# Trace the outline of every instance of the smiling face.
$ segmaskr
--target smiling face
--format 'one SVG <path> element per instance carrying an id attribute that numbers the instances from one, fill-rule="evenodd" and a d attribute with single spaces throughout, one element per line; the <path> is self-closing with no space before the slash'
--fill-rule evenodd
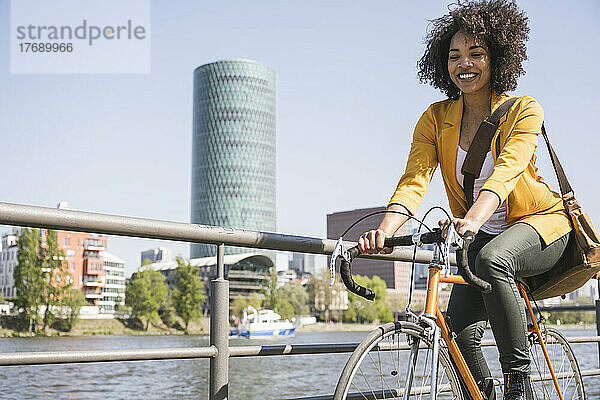
<path id="1" fill-rule="evenodd" d="M 458 31 L 451 39 L 448 58 L 448 71 L 451 79 L 456 86 L 465 94 L 474 94 L 482 90 L 490 91 L 491 67 L 491 58 L 487 46 L 483 41 L 461 31 Z"/>

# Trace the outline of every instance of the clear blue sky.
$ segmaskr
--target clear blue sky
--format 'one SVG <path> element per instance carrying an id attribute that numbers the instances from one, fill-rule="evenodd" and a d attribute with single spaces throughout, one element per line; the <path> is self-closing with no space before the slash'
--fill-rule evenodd
<path id="1" fill-rule="evenodd" d="M 1 173 L 0 201 L 54 207 L 62 199 L 81 210 L 189 222 L 190 200 L 193 68 L 220 59 L 249 58 L 272 66 L 277 72 L 277 229 L 281 232 L 324 237 L 326 213 L 386 204 L 403 170 L 414 123 L 431 102 L 443 99 L 442 94 L 417 82 L 415 65 L 422 52 L 427 21 L 447 12 L 446 1 L 326 1 L 219 1 L 152 1 L 152 73 L 144 75 L 11 75 L 9 49 L 10 1 L 0 0 L 0 91 Z M 527 74 L 521 78 L 516 94 L 533 96 L 544 106 L 548 131 L 582 204 L 600 227 L 600 208 L 597 169 L 600 129 L 595 121 L 600 113 L 599 41 L 600 35 L 600 2 L 574 1 L 519 1 L 530 17 L 531 37 L 528 47 Z M 153 240 L 110 238 L 108 250 L 126 260 L 128 275 L 139 265 L 139 251 L 159 245 Z M 434 179 L 421 209 L 421 214 L 432 204 L 448 205 L 439 176 Z M 544 148 L 538 150 L 542 175 L 556 187 Z M 188 256 L 188 244 L 166 243 L 177 253 Z"/>

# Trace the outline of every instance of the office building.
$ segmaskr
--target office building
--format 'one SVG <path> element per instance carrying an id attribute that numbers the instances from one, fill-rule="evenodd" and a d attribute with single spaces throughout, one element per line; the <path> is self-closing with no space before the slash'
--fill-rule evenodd
<path id="1" fill-rule="evenodd" d="M 225 277 L 229 282 L 230 301 L 232 301 L 237 297 L 246 297 L 254 293 L 262 295 L 262 290 L 269 275 L 271 270 L 274 266 L 272 259 L 264 255 L 252 253 L 242 253 L 240 254 L 232 254 L 224 256 L 224 269 Z M 189 261 L 191 265 L 198 267 L 199 271 L 199 276 L 203 279 L 207 300 L 204 309 L 208 309 L 207 305 L 210 304 L 210 281 L 217 278 L 217 261 L 216 256 L 191 259 Z M 176 270 L 178 266 L 177 261 L 169 261 L 150 264 L 142 268 L 150 268 L 154 270 L 159 271 L 165 276 L 165 280 L 171 291 L 176 287 Z M 134 273 L 131 279 L 134 280 L 136 274 Z"/>
<path id="2" fill-rule="evenodd" d="M 141 252 L 141 265 L 149 261 L 150 263 L 165 262 L 171 261 L 171 250 L 164 247 L 160 247 L 148 250 Z"/>
<path id="3" fill-rule="evenodd" d="M 276 231 L 275 183 L 276 171 L 275 161 L 275 128 L 276 82 L 274 70 L 257 62 L 246 60 L 226 60 L 199 66 L 194 73 L 192 168 L 191 199 L 191 223 L 263 231 Z M 215 245 L 191 244 L 191 259 L 216 255 Z M 225 247 L 225 254 L 247 253 L 251 250 L 241 248 Z"/>
<path id="4" fill-rule="evenodd" d="M 277 276 L 277 287 L 282 287 L 284 286 L 298 281 L 298 276 L 295 270 L 287 269 L 289 270 L 282 271 L 278 271 Z"/>
<path id="5" fill-rule="evenodd" d="M 292 256 L 289 262 L 289 269 L 295 271 L 300 276 L 308 274 L 312 275 L 316 273 L 320 270 L 317 265 L 317 255 L 313 254 L 303 253 L 292 253 Z"/>

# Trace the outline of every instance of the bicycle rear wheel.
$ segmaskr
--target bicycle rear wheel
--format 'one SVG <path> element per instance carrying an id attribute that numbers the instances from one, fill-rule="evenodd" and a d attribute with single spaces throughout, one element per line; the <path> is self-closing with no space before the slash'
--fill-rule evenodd
<path id="1" fill-rule="evenodd" d="M 414 343 L 420 344 L 413 370 L 414 376 L 411 387 L 409 400 L 429 399 L 431 376 L 431 366 L 433 354 L 432 345 L 423 328 L 416 324 L 408 322 L 398 322 L 387 324 L 369 333 L 354 351 L 343 370 L 334 395 L 334 400 L 353 399 L 403 399 L 409 366 L 410 345 Z M 438 381 L 437 398 L 447 400 L 463 400 L 458 375 L 445 347 L 440 344 L 439 351 L 437 381 Z"/>
<path id="2" fill-rule="evenodd" d="M 547 328 L 541 331 L 553 369 L 556 375 L 559 386 L 564 399 L 586 400 L 582 376 L 576 359 L 571 347 L 566 338 L 557 330 L 553 328 Z M 557 399 L 559 398 L 545 358 L 536 333 L 529 333 L 531 365 L 531 373 L 532 387 L 535 400 Z"/>

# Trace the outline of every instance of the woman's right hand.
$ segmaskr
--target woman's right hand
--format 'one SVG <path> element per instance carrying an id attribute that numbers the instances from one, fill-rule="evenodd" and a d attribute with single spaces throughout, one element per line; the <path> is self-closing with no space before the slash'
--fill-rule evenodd
<path id="1" fill-rule="evenodd" d="M 366 231 L 358 240 L 358 246 L 361 254 L 388 254 L 392 252 L 394 248 L 388 247 L 384 247 L 384 242 L 385 238 L 389 237 L 382 229 Z"/>
<path id="2" fill-rule="evenodd" d="M 442 235 L 441 233 L 443 239 L 446 239 L 447 234 L 451 224 L 454 223 L 449 219 L 443 219 L 438 222 L 438 224 L 439 226 L 442 231 Z"/>

